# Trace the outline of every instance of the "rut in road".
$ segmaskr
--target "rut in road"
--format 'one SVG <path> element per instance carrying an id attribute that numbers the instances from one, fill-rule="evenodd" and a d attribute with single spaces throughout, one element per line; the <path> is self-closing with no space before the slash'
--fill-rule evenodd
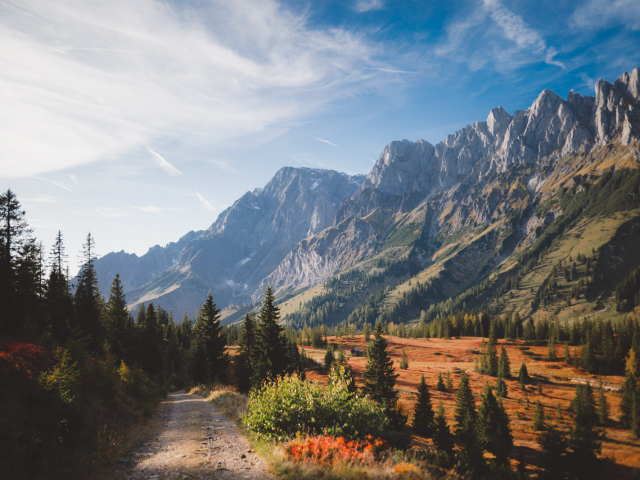
<path id="1" fill-rule="evenodd" d="M 118 466 L 110 478 L 123 480 L 176 478 L 181 479 L 248 479 L 261 480 L 274 479 L 268 472 L 265 460 L 250 449 L 248 440 L 238 431 L 237 427 L 204 398 L 183 392 L 177 392 L 168 396 L 159 409 L 156 417 L 150 426 L 146 440 L 118 461 Z"/>

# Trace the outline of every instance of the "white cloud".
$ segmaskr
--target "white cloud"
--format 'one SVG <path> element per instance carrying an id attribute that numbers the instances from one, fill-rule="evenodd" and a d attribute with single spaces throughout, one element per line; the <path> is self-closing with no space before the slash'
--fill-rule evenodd
<path id="1" fill-rule="evenodd" d="M 293 159 L 304 166 L 304 167 L 311 168 L 313 168 L 308 165 L 308 164 L 305 163 L 293 156 L 290 157 Z"/>
<path id="2" fill-rule="evenodd" d="M 384 8 L 384 0 L 358 0 L 354 6 L 354 10 L 355 10 L 359 13 L 363 13 L 365 12 L 379 10 Z"/>
<path id="3" fill-rule="evenodd" d="M 74 183 L 74 184 L 78 185 L 78 181 L 76 175 L 72 174 L 68 174 L 68 176 Z"/>
<path id="4" fill-rule="evenodd" d="M 198 196 L 199 200 L 207 210 L 215 212 L 217 214 L 219 214 L 218 210 L 198 192 L 196 192 L 197 196 Z"/>
<path id="5" fill-rule="evenodd" d="M 308 26 L 306 17 L 291 12 L 274 0 L 216 0 L 192 3 L 151 0 L 98 2 L 22 0 L 18 2 L 0 2 L 0 62 L 3 66 L 0 81 L 0 177 L 16 177 L 34 175 L 98 161 L 132 158 L 143 163 L 142 147 L 161 143 L 179 151 L 183 147 L 197 145 L 200 151 L 208 151 L 223 142 L 267 131 L 283 131 L 294 122 L 319 112 L 330 102 L 385 84 L 387 80 L 366 68 L 377 66 L 374 59 L 383 49 L 367 42 L 364 37 L 338 28 L 324 29 Z"/>
<path id="6" fill-rule="evenodd" d="M 327 140 L 322 139 L 318 138 L 315 139 L 318 140 L 318 141 L 326 143 L 335 147 L 339 147 L 337 145 Z"/>
<path id="7" fill-rule="evenodd" d="M 124 212 L 120 211 L 117 209 L 109 207 L 105 207 L 101 209 L 96 209 L 96 212 L 104 216 L 109 217 L 125 217 L 133 215 L 132 213 L 128 212 Z"/>
<path id="8" fill-rule="evenodd" d="M 224 160 L 218 159 L 211 159 L 208 161 L 220 169 L 227 172 L 234 173 L 238 173 L 238 171 L 234 168 L 230 162 Z"/>
<path id="9" fill-rule="evenodd" d="M 174 212 L 185 211 L 185 209 L 177 208 L 167 208 L 157 207 L 153 205 L 146 206 L 131 206 L 131 208 L 142 211 L 155 214 L 166 215 L 166 212 Z"/>
<path id="10" fill-rule="evenodd" d="M 39 177 L 35 177 L 36 179 L 48 182 L 58 187 L 68 191 L 72 193 L 74 193 L 70 186 L 64 183 Z"/>
<path id="11" fill-rule="evenodd" d="M 57 199 L 54 197 L 44 196 L 40 196 L 42 197 L 28 198 L 21 198 L 20 201 L 22 203 L 28 203 L 32 202 L 39 203 L 56 203 Z"/>
<path id="12" fill-rule="evenodd" d="M 590 0 L 576 8 L 571 18 L 573 28 L 594 28 L 621 25 L 633 30 L 640 30 L 640 3 L 636 0 Z"/>
<path id="13" fill-rule="evenodd" d="M 163 157 L 151 148 L 147 146 L 148 151 L 149 151 L 156 162 L 160 168 L 173 177 L 182 175 L 182 173 L 172 165 Z"/>

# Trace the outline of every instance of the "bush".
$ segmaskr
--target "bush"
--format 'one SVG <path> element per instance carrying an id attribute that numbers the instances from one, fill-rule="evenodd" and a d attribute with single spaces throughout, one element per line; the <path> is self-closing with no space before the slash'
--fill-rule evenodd
<path id="1" fill-rule="evenodd" d="M 379 438 L 389 427 L 389 421 L 384 414 L 383 408 L 371 400 L 349 392 L 346 380 L 333 382 L 323 387 L 317 384 L 302 380 L 295 375 L 265 383 L 261 388 L 250 393 L 249 412 L 243 419 L 245 426 L 260 437 L 282 440 L 301 432 L 309 434 L 323 434 L 350 439 L 363 438 L 368 434 Z"/>

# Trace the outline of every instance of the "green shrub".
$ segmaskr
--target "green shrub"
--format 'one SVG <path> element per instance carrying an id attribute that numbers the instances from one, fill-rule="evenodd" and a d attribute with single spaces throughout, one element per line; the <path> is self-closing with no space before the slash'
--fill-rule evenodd
<path id="1" fill-rule="evenodd" d="M 283 440 L 300 432 L 308 434 L 321 434 L 344 437 L 348 439 L 359 438 L 369 434 L 379 438 L 389 427 L 389 421 L 384 414 L 384 409 L 371 400 L 349 392 L 346 380 L 332 382 L 324 386 L 301 379 L 294 375 L 267 383 L 250 394 L 249 412 L 243 419 L 244 425 L 251 431 L 264 438 Z"/>

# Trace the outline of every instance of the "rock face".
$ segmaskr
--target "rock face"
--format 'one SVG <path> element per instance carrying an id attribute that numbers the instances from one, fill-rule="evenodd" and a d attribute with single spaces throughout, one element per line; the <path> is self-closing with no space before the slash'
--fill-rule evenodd
<path id="1" fill-rule="evenodd" d="M 125 293 L 130 291 L 148 282 L 175 264 L 186 246 L 201 235 L 202 231 L 190 231 L 176 242 L 172 242 L 163 247 L 158 245 L 151 247 L 147 253 L 139 257 L 135 254 L 128 254 L 123 251 L 110 253 L 96 260 L 95 265 L 98 276 L 100 290 L 104 296 L 108 297 L 112 281 L 117 272 L 120 276 Z"/>
<path id="2" fill-rule="evenodd" d="M 300 241 L 319 232 L 332 225 L 341 200 L 352 196 L 362 184 L 364 176 L 351 176 L 333 171 L 286 167 L 280 170 L 264 188 L 248 192 L 221 214 L 214 224 L 197 239 L 185 248 L 176 264 L 154 280 L 128 294 L 128 301 L 133 304 L 154 300 L 166 309 L 193 314 L 211 289 L 217 302 L 221 306 L 249 301 L 250 296 L 262 282 Z"/>

